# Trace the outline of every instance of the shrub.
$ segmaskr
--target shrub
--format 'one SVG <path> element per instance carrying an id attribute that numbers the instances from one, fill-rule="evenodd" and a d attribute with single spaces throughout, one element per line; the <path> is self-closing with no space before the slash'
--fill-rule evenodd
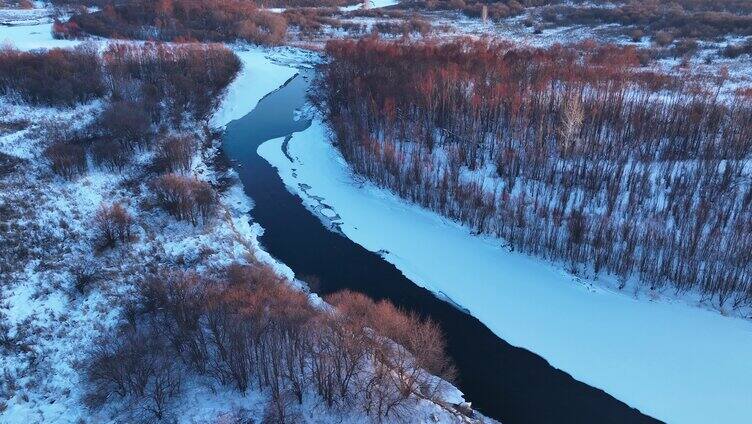
<path id="1" fill-rule="evenodd" d="M 172 45 L 146 43 L 142 45 L 126 44 L 111 44 L 103 55 L 105 67 L 110 77 L 115 83 L 117 97 L 124 98 L 136 90 L 141 105 L 132 105 L 133 108 L 151 112 L 155 121 L 167 115 L 179 126 L 186 115 L 197 120 L 205 119 L 217 105 L 223 91 L 240 69 L 241 63 L 237 56 L 224 46 L 218 45 L 196 45 L 192 44 Z"/>
<path id="2" fill-rule="evenodd" d="M 76 176 L 83 174 L 86 170 L 86 153 L 84 148 L 80 145 L 75 143 L 61 142 L 55 142 L 44 150 L 44 155 L 50 161 L 53 171 L 58 174 L 67 179 L 71 179 Z"/>
<path id="3" fill-rule="evenodd" d="M 186 172 L 190 170 L 193 157 L 195 153 L 196 142 L 192 136 L 188 135 L 171 135 L 162 139 L 158 146 L 157 153 L 157 163 L 160 169 L 167 172 Z"/>
<path id="4" fill-rule="evenodd" d="M 121 172 L 130 162 L 136 149 L 145 145 L 151 140 L 153 133 L 151 121 L 142 103 L 135 103 L 130 101 L 120 100 L 109 104 L 97 120 L 95 130 L 99 135 L 93 139 L 91 148 L 93 160 L 96 164 L 109 170 Z"/>
<path id="5" fill-rule="evenodd" d="M 277 14 L 266 12 L 260 12 L 251 15 L 237 24 L 235 31 L 235 35 L 241 39 L 259 44 L 272 45 L 280 44 L 283 40 L 286 34 L 287 28 L 286 20 Z"/>
<path id="6" fill-rule="evenodd" d="M 207 341 L 202 330 L 200 321 L 205 314 L 208 288 L 207 279 L 195 273 L 178 271 L 161 272 L 156 275 L 148 277 L 140 286 L 140 304 L 145 313 L 161 315 L 161 319 L 156 320 L 161 330 L 178 356 L 188 364 L 202 371 L 205 370 L 209 353 Z"/>
<path id="7" fill-rule="evenodd" d="M 699 47 L 697 40 L 693 39 L 683 39 L 676 42 L 673 48 L 674 55 L 678 57 L 690 57 L 694 55 L 698 51 Z"/>
<path id="8" fill-rule="evenodd" d="M 144 145 L 152 136 L 151 120 L 144 110 L 143 105 L 127 101 L 116 101 L 109 104 L 100 116 L 98 120 L 98 128 L 102 136 L 106 138 L 111 142 L 119 143 L 128 150 L 132 150 L 139 146 Z"/>
<path id="9" fill-rule="evenodd" d="M 375 303 L 369 298 L 362 294 L 345 290 L 326 297 L 326 301 L 336 307 L 338 311 L 351 320 L 374 329 L 377 333 L 394 341 L 410 351 L 421 368 L 449 380 L 454 379 L 455 371 L 447 359 L 445 352 L 445 342 L 442 331 L 432 320 L 423 320 L 415 314 L 409 314 L 397 309 L 392 303 L 385 301 Z"/>
<path id="10" fill-rule="evenodd" d="M 423 36 L 428 35 L 432 29 L 432 25 L 427 21 L 422 19 L 416 18 L 411 18 L 406 24 L 407 28 L 406 33 L 418 33 Z"/>
<path id="11" fill-rule="evenodd" d="M 101 76 L 100 64 L 96 49 L 84 47 L 73 49 L 56 49 L 22 52 L 6 46 L 0 48 L 0 95 L 12 97 L 33 104 L 55 106 L 71 106 L 97 98 L 105 94 Z"/>
<path id="12" fill-rule="evenodd" d="M 636 43 L 641 41 L 644 36 L 644 31 L 639 29 L 636 29 L 632 31 L 630 36 L 632 41 Z"/>
<path id="13" fill-rule="evenodd" d="M 413 18 L 406 22 L 384 21 L 375 23 L 374 27 L 379 33 L 392 34 L 401 34 L 405 36 L 415 33 L 419 34 L 423 36 L 428 35 L 432 29 L 431 24 L 424 20 L 415 18 Z"/>
<path id="14" fill-rule="evenodd" d="M 737 44 L 728 44 L 722 51 L 722 55 L 728 58 L 732 58 L 733 59 L 745 54 L 752 55 L 752 38 L 748 38 L 745 42 Z"/>
<path id="15" fill-rule="evenodd" d="M 360 293 L 346 290 L 329 295 L 325 298 L 326 302 L 336 307 L 338 311 L 349 319 L 354 321 L 363 326 L 371 325 L 375 320 L 374 312 L 375 304 L 371 299 L 365 295 Z"/>
<path id="16" fill-rule="evenodd" d="M 111 205 L 102 204 L 94 217 L 93 223 L 97 238 L 102 248 L 112 247 L 118 243 L 125 243 L 131 240 L 132 219 L 129 213 L 118 202 Z"/>
<path id="17" fill-rule="evenodd" d="M 195 226 L 199 220 L 206 222 L 213 215 L 216 204 L 216 197 L 209 183 L 192 178 L 170 173 L 157 178 L 152 182 L 152 188 L 157 198 L 159 205 L 170 214 L 181 220 L 188 220 Z"/>
<path id="18" fill-rule="evenodd" d="M 296 402 L 292 393 L 285 391 L 286 392 L 273 391 L 265 406 L 261 423 L 266 424 L 289 423 L 303 422 L 303 414 L 298 410 L 292 409 Z"/>
<path id="19" fill-rule="evenodd" d="M 115 140 L 104 138 L 97 138 L 92 143 L 91 150 L 94 163 L 111 171 L 116 171 L 121 172 L 131 161 L 134 152 L 129 148 L 125 144 Z"/>
<path id="20" fill-rule="evenodd" d="M 290 26 L 298 27 L 302 35 L 312 35 L 320 33 L 326 24 L 334 28 L 344 28 L 350 26 L 349 24 L 331 17 L 333 15 L 338 13 L 337 9 L 314 8 L 310 7 L 308 8 L 297 8 L 285 10 L 282 15 Z M 356 23 L 351 28 L 355 29 L 359 26 Z"/>
<path id="21" fill-rule="evenodd" d="M 674 37 L 670 32 L 664 31 L 658 31 L 654 36 L 654 41 L 658 46 L 665 47 L 669 45 L 673 42 Z"/>
<path id="22" fill-rule="evenodd" d="M 52 32 L 53 38 L 58 39 L 73 39 L 78 38 L 82 36 L 82 32 L 80 28 L 76 22 L 68 21 L 70 22 L 62 22 L 56 18 L 53 23 Z"/>
<path id="23" fill-rule="evenodd" d="M 24 160 L 16 156 L 0 152 L 0 179 L 20 169 L 20 165 L 25 161 Z"/>
<path id="24" fill-rule="evenodd" d="M 445 353 L 445 341 L 442 331 L 434 321 L 424 320 L 414 313 L 406 313 L 398 309 L 390 303 L 382 301 L 376 304 L 373 314 L 374 326 L 380 334 L 393 340 L 409 351 L 415 360 L 415 366 L 448 380 L 452 380 L 455 375 L 455 370 L 448 360 Z"/>
<path id="25" fill-rule="evenodd" d="M 421 320 L 417 315 L 404 313 L 386 301 L 375 303 L 362 294 L 345 291 L 328 296 L 326 300 L 336 307 L 338 319 L 344 320 L 344 325 L 356 334 L 369 328 L 375 331 L 377 336 L 365 339 L 355 336 L 366 349 L 371 351 L 375 358 L 374 371 L 367 379 L 361 381 L 361 389 L 371 394 L 364 399 L 364 408 L 378 416 L 386 416 L 391 415 L 397 418 L 408 410 L 407 399 L 414 393 L 429 399 L 437 399 L 446 387 L 444 381 L 434 378 L 428 371 L 451 381 L 457 373 L 445 354 L 445 342 L 441 331 L 437 325 L 430 321 Z M 355 347 L 353 354 L 364 347 Z M 344 345 L 339 345 L 339 349 L 346 349 Z"/>
<path id="26" fill-rule="evenodd" d="M 219 380 L 234 384 L 238 390 L 245 391 L 255 376 L 265 376 L 262 381 L 270 390 L 273 396 L 278 396 L 288 389 L 295 392 L 298 402 L 302 401 L 307 374 L 304 363 L 311 352 L 306 349 L 309 335 L 315 330 L 310 325 L 315 315 L 315 311 L 310 304 L 306 295 L 284 284 L 266 284 L 256 287 L 231 286 L 212 292 L 207 303 L 207 320 L 211 337 L 218 349 L 227 353 L 219 357 L 213 367 Z M 252 354 L 257 348 L 265 351 L 259 355 Z"/>
<path id="27" fill-rule="evenodd" d="M 97 267 L 97 265 L 89 261 L 83 261 L 75 265 L 70 271 L 74 279 L 74 289 L 80 294 L 86 294 L 90 289 L 93 284 L 97 282 L 100 276 Z"/>
<path id="28" fill-rule="evenodd" d="M 130 408 L 139 407 L 143 410 L 150 413 L 157 419 L 164 418 L 171 399 L 179 394 L 184 372 L 179 362 L 174 361 L 161 333 L 149 328 L 126 328 L 115 337 L 103 337 L 96 345 L 86 366 L 87 378 L 90 384 L 87 402 L 90 407 L 100 407 L 108 400 L 116 397 L 128 399 Z"/>
<path id="29" fill-rule="evenodd" d="M 243 286 L 249 288 L 265 287 L 270 285 L 279 284 L 285 284 L 284 280 L 270 267 L 257 264 L 253 265 L 236 264 L 229 265 L 225 271 L 225 279 L 230 286 Z"/>

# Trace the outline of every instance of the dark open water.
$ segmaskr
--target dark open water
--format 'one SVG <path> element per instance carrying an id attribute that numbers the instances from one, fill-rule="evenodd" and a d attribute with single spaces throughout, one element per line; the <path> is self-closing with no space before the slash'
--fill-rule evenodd
<path id="1" fill-rule="evenodd" d="M 477 410 L 506 424 L 523 423 L 646 423 L 656 421 L 602 391 L 574 379 L 566 373 L 552 367 L 541 357 L 527 350 L 510 345 L 490 331 L 483 323 L 434 296 L 405 277 L 395 266 L 347 238 L 324 227 L 321 222 L 304 207 L 300 198 L 287 191 L 275 169 L 256 153 L 258 146 L 267 140 L 284 136 L 306 129 L 310 121 L 293 119 L 293 111 L 304 104 L 309 81 L 307 76 L 298 75 L 263 99 L 251 113 L 227 126 L 222 143 L 226 156 L 235 162 L 246 192 L 256 203 L 250 215 L 266 230 L 260 240 L 265 250 L 289 266 L 300 276 L 316 276 L 320 281 L 319 294 L 324 295 L 345 289 L 361 292 L 375 299 L 386 299 L 407 310 L 413 310 L 438 322 L 446 334 L 448 352 L 459 370 L 458 386 Z"/>

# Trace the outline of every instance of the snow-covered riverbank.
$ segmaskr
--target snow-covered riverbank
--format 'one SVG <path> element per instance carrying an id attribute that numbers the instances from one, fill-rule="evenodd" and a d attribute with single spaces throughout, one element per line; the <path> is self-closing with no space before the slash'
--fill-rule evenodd
<path id="1" fill-rule="evenodd" d="M 11 214 L 2 214 L 4 229 L 0 234 L 0 242 L 6 250 L 1 258 L 13 257 L 15 252 L 35 252 L 18 270 L 0 266 L 0 335 L 7 342 L 0 347 L 0 368 L 4 376 L 0 386 L 0 423 L 130 422 L 136 419 L 119 416 L 117 407 L 91 411 L 84 403 L 87 387 L 82 375 L 85 358 L 103 334 L 113 334 L 122 319 L 120 312 L 123 301 L 133 295 L 134 285 L 145 264 L 186 265 L 198 271 L 244 261 L 252 254 L 265 258 L 256 243 L 257 228 L 248 219 L 249 202 L 238 185 L 221 198 L 221 219 L 199 227 L 176 221 L 158 211 L 147 211 L 139 208 L 151 195 L 123 182 L 141 178 L 150 157 L 148 152 L 141 153 L 133 165 L 117 173 L 91 166 L 86 175 L 70 181 L 60 179 L 52 174 L 42 153 L 49 140 L 39 128 L 47 121 L 59 122 L 61 127 L 82 126 L 100 114 L 106 99 L 68 109 L 17 104 L 5 98 L 0 98 L 0 158 L 15 165 L 0 172 L 0 205 Z M 235 411 L 246 411 L 253 416 L 262 416 L 266 399 L 263 392 L 255 390 L 242 394 L 203 377 L 184 382 L 184 396 L 176 401 L 179 413 L 174 416 L 176 422 L 212 422 Z M 274 90 L 294 73 L 294 69 L 274 66 L 265 58 L 261 49 L 238 52 L 246 68 L 223 103 L 221 118 L 235 119 L 233 113 L 245 114 L 267 93 Z M 100 252 L 91 244 L 95 236 L 91 220 L 102 202 L 121 202 L 139 221 L 129 248 Z M 0 41 L 22 50 L 74 47 L 81 41 L 56 40 L 51 37 L 51 23 L 41 23 L 18 26 L 0 26 Z M 197 154 L 193 161 L 194 173 L 214 182 L 221 174 L 213 168 L 211 159 L 219 144 Z M 87 290 L 75 288 L 76 272 L 96 269 L 96 279 Z M 15 122 L 19 128 L 1 125 Z M 343 420 L 339 415 L 330 421 Z"/>
<path id="2" fill-rule="evenodd" d="M 240 73 L 227 89 L 227 92 L 212 120 L 212 125 L 218 127 L 224 126 L 234 120 L 241 118 L 252 110 L 263 97 L 280 86 L 298 72 L 294 67 L 275 64 L 269 57 L 269 52 L 264 49 L 256 48 L 244 51 L 235 50 L 236 55 L 241 59 L 242 68 Z"/>
<path id="3" fill-rule="evenodd" d="M 470 236 L 465 229 L 352 178 L 344 161 L 326 139 L 319 122 L 304 133 L 296 134 L 288 145 L 293 164 L 281 153 L 282 139 L 266 143 L 259 151 L 279 169 L 286 183 L 304 197 L 326 219 L 333 219 L 349 237 L 373 251 L 388 250 L 386 257 L 417 283 L 446 296 L 466 308 L 507 341 L 530 349 L 546 357 L 552 364 L 654 416 L 674 422 L 746 422 L 752 419 L 752 327 L 749 323 L 679 304 L 636 301 L 621 293 L 614 293 L 575 283 L 571 277 L 553 266 L 501 249 L 496 241 Z M 42 327 L 64 317 L 69 324 L 44 346 L 52 368 L 41 371 L 55 380 L 49 386 L 29 389 L 31 401 L 23 401 L 20 393 L 8 411 L 17 413 L 18 421 L 72 421 L 88 412 L 79 404 L 73 352 L 89 345 L 88 328 L 100 324 L 111 310 L 107 300 L 95 293 L 91 299 L 96 308 L 82 301 L 58 302 L 60 284 L 67 288 L 68 280 L 61 274 L 55 278 L 31 279 L 19 285 L 9 306 L 31 305 L 40 318 L 31 322 Z M 224 264 L 226 258 L 242 258 L 246 244 L 232 238 L 242 234 L 243 242 L 254 241 L 259 228 L 251 224 L 246 213 L 252 205 L 238 185 L 222 200 L 232 216 L 211 233 L 201 234 L 174 224 L 168 228 L 156 219 L 152 226 L 156 234 L 168 234 L 160 241 L 170 255 L 183 261 L 204 246 L 221 247 L 214 259 Z M 212 124 L 221 126 L 248 113 L 264 95 L 280 86 L 297 71 L 292 67 L 274 64 L 270 56 L 285 53 L 255 49 L 237 52 L 246 68 L 232 86 Z M 226 408 L 257 402 L 222 392 L 208 394 L 203 386 L 187 394 L 181 415 L 187 420 L 199 417 L 207 419 Z M 0 41 L 13 38 L 19 48 L 68 47 L 76 42 L 51 39 L 48 23 L 32 27 L 0 27 Z M 85 179 L 76 184 L 96 198 L 87 212 L 93 212 L 99 201 L 112 195 L 106 186 L 116 180 L 97 172 L 100 183 L 90 187 Z M 75 224 L 81 234 L 89 234 L 83 220 L 55 210 L 55 214 Z M 77 191 L 63 187 L 70 194 L 74 213 L 81 213 Z M 43 295 L 31 304 L 31 294 L 48 290 L 54 295 Z M 57 192 L 49 194 L 51 210 Z"/>
<path id="4" fill-rule="evenodd" d="M 292 271 L 259 248 L 257 237 L 262 229 L 251 221 L 248 212 L 253 205 L 238 181 L 220 196 L 217 218 L 197 226 L 179 222 L 157 208 L 143 208 L 153 200 L 146 181 L 154 152 L 141 151 L 132 164 L 117 173 L 89 165 L 86 174 L 68 181 L 53 175 L 43 153 L 51 139 L 39 128 L 51 120 L 65 129 L 86 124 L 97 117 L 109 98 L 105 98 L 69 109 L 16 104 L 12 99 L 0 98 L 0 205 L 3 228 L 0 241 L 5 250 L 0 257 L 0 363 L 0 423 L 155 422 L 151 414 L 130 413 L 130 406 L 115 399 L 105 407 L 90 410 L 85 402 L 91 388 L 85 376 L 87 355 L 100 341 L 99 337 L 116 335 L 123 321 L 122 306 L 133 297 L 140 278 L 153 266 L 202 272 L 256 259 L 272 263 L 280 273 L 292 280 Z M 180 394 L 169 404 L 169 421 L 180 423 L 262 421 L 268 402 L 268 393 L 256 386 L 242 393 L 207 376 L 188 374 L 180 383 Z M 273 49 L 233 46 L 244 68 L 229 88 L 211 122 L 217 128 L 250 112 L 264 96 L 278 88 L 297 72 L 294 66 L 279 65 L 272 61 L 299 61 L 306 53 L 284 48 Z M 120 202 L 138 222 L 129 244 L 103 251 L 95 247 L 96 232 L 91 220 L 102 203 Z M 0 40 L 24 50 L 74 46 L 80 42 L 52 39 L 49 22 L 23 26 L 0 26 Z M 303 406 L 297 407 L 300 422 L 333 423 L 367 423 L 373 421 L 361 410 L 328 409 L 310 386 Z M 219 153 L 219 140 L 203 140 L 202 149 L 193 157 L 191 173 L 199 179 L 215 183 L 229 176 L 213 161 Z M 409 422 L 466 422 L 443 405 L 416 398 Z M 460 390 L 449 387 L 443 400 L 449 403 L 464 403 Z M 78 287 L 78 276 L 92 271 L 92 281 Z M 96 41 L 101 48 L 108 41 Z"/>
<path id="5" fill-rule="evenodd" d="M 5 44 L 9 45 L 20 50 L 24 50 L 74 47 L 82 42 L 78 40 L 62 40 L 54 39 L 51 34 L 52 27 L 52 23 L 41 22 L 43 23 L 28 25 L 13 25 L 15 26 L 0 25 L 0 45 Z"/>
<path id="6" fill-rule="evenodd" d="M 287 186 L 299 194 L 323 220 L 339 227 L 345 235 L 372 251 L 385 251 L 384 257 L 398 267 L 410 279 L 467 309 L 506 341 L 540 354 L 555 366 L 572 374 L 575 378 L 602 389 L 646 413 L 669 422 L 696 423 L 721 422 L 749 422 L 752 418 L 752 324 L 745 320 L 727 317 L 679 302 L 637 300 L 624 293 L 611 291 L 581 283 L 555 266 L 502 248 L 498 240 L 472 236 L 467 229 L 354 178 L 343 158 L 328 141 L 322 123 L 316 121 L 308 130 L 294 135 L 287 145 L 288 158 L 282 150 L 283 139 L 272 140 L 259 147 L 259 153 L 278 169 Z"/>

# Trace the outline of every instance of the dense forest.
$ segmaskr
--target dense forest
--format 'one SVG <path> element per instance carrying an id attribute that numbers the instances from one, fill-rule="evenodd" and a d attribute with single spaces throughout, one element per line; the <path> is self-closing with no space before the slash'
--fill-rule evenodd
<path id="1" fill-rule="evenodd" d="M 653 290 L 667 285 L 677 292 L 694 291 L 720 308 L 748 307 L 752 301 L 752 189 L 748 162 L 752 151 L 752 103 L 747 93 L 724 89 L 727 77 L 723 70 L 711 81 L 643 70 L 635 48 L 588 44 L 540 49 L 520 48 L 500 42 L 460 41 L 445 43 L 390 43 L 371 38 L 358 41 L 330 41 L 325 49 L 331 60 L 323 69 L 317 96 L 322 103 L 338 147 L 356 171 L 399 195 L 471 226 L 474 230 L 504 238 L 511 248 L 565 264 L 574 272 L 616 275 L 623 287 L 631 276 Z"/>

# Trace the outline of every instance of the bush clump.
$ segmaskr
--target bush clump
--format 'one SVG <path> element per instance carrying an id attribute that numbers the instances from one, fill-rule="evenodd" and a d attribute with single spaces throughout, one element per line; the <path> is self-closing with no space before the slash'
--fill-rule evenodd
<path id="1" fill-rule="evenodd" d="M 8 47 L 0 47 L 0 95 L 13 98 L 36 105 L 69 107 L 101 97 L 106 91 L 102 80 L 100 61 L 95 49 L 86 47 L 71 49 L 55 49 L 25 52 Z"/>
<path id="2" fill-rule="evenodd" d="M 170 135 L 162 139 L 159 144 L 157 150 L 157 165 L 160 170 L 171 173 L 182 172 L 186 172 L 190 170 L 192 162 L 196 149 L 196 140 L 189 135 Z"/>
<path id="3" fill-rule="evenodd" d="M 131 240 L 133 220 L 131 216 L 123 206 L 119 203 L 115 203 L 110 205 L 102 204 L 96 214 L 93 220 L 93 224 L 97 238 L 102 248 L 113 247 L 119 243 L 126 243 Z"/>
<path id="4" fill-rule="evenodd" d="M 721 54 L 725 57 L 733 59 L 746 54 L 748 55 L 752 55 L 752 37 L 741 43 L 735 44 L 729 44 L 722 50 Z"/>
<path id="5" fill-rule="evenodd" d="M 193 178 L 171 173 L 159 177 L 153 181 L 152 188 L 157 198 L 158 204 L 166 211 L 180 220 L 186 220 L 195 225 L 200 221 L 206 222 L 213 216 L 217 200 L 214 191 L 209 183 Z"/>
<path id="6" fill-rule="evenodd" d="M 86 170 L 86 151 L 80 144 L 65 142 L 55 142 L 45 149 L 44 154 L 46 158 L 50 161 L 53 171 L 59 175 L 67 179 L 71 179 L 76 176 L 83 174 Z"/>
<path id="7" fill-rule="evenodd" d="M 709 1 L 687 0 L 676 0 L 671 2 L 649 1 L 611 2 L 615 7 L 604 7 L 594 4 L 564 4 L 554 1 L 546 1 L 551 4 L 547 6 L 540 12 L 544 20 L 563 26 L 580 25 L 619 24 L 625 27 L 636 27 L 644 29 L 646 33 L 653 36 L 663 46 L 670 44 L 674 39 L 691 38 L 709 40 L 730 35 L 752 35 L 752 3 L 745 0 L 719 0 Z M 659 35 L 661 32 L 670 36 Z"/>
<path id="8" fill-rule="evenodd" d="M 154 122 L 169 118 L 178 126 L 188 117 L 199 121 L 206 119 L 211 111 L 218 105 L 222 92 L 234 78 L 241 68 L 240 60 L 230 49 L 218 44 L 192 44 L 170 45 L 159 43 L 146 43 L 142 45 L 116 43 L 110 45 L 103 55 L 104 67 L 112 83 L 113 98 L 131 102 L 131 112 L 136 113 L 140 110 L 150 114 Z"/>

